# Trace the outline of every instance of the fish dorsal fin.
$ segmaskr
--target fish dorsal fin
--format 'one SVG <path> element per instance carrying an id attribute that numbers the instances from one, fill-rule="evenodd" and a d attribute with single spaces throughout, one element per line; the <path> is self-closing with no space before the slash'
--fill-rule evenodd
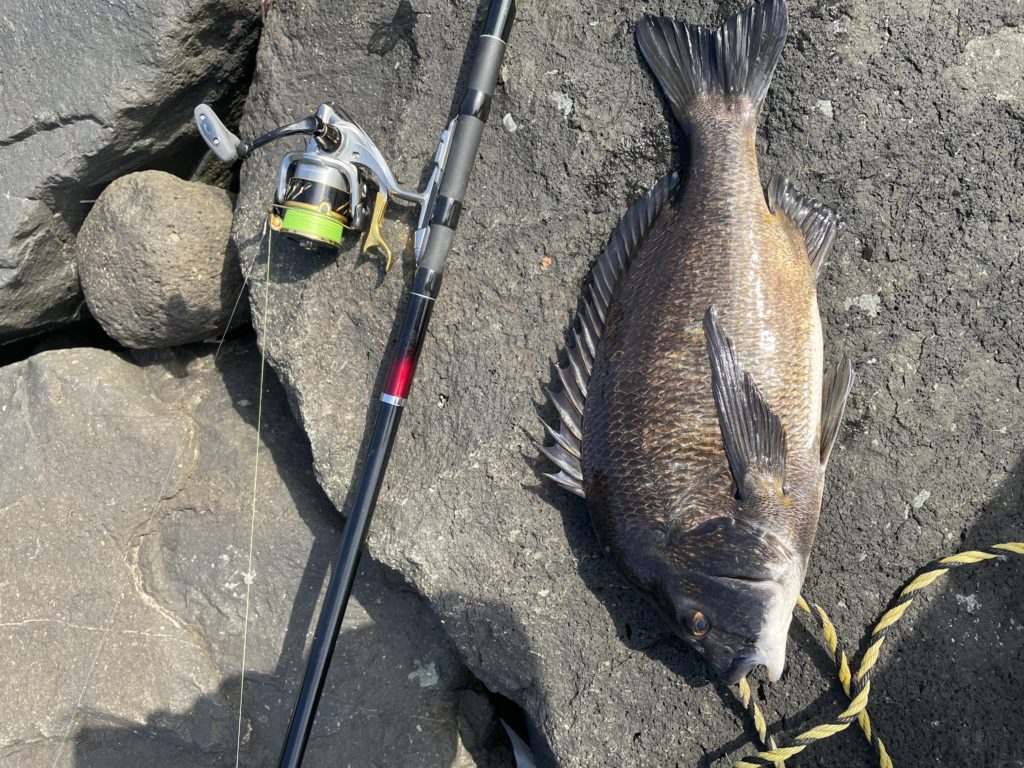
<path id="1" fill-rule="evenodd" d="M 819 441 L 821 463 L 823 468 L 827 463 L 840 429 L 847 400 L 853 386 L 855 378 L 852 364 L 849 358 L 843 357 L 837 365 L 826 374 L 823 384 L 822 409 Z"/>
<path id="2" fill-rule="evenodd" d="M 607 247 L 594 263 L 571 332 L 572 343 L 565 348 L 567 363 L 557 366 L 562 389 L 546 389 L 547 396 L 558 412 L 560 425 L 557 430 L 545 423 L 545 430 L 555 444 L 541 447 L 542 451 L 561 471 L 545 475 L 559 485 L 580 496 L 584 496 L 580 456 L 581 448 L 583 412 L 598 342 L 602 335 L 609 307 L 617 284 L 678 181 L 677 173 L 671 172 L 629 208 L 613 232 Z"/>
<path id="3" fill-rule="evenodd" d="M 772 213 L 785 215 L 798 227 L 803 234 L 809 258 L 816 276 L 820 274 L 837 234 L 839 218 L 835 211 L 815 199 L 800 192 L 782 174 L 775 174 L 768 188 L 768 204 Z"/>
<path id="4" fill-rule="evenodd" d="M 749 373 L 742 371 L 733 345 L 726 335 L 719 320 L 716 307 L 712 304 L 704 315 L 703 326 L 711 368 L 713 395 L 717 409 L 724 447 L 735 483 L 741 499 L 748 498 L 753 490 L 748 485 L 752 469 L 776 479 L 781 489 L 785 486 L 786 436 L 780 420 L 764 399 Z"/>

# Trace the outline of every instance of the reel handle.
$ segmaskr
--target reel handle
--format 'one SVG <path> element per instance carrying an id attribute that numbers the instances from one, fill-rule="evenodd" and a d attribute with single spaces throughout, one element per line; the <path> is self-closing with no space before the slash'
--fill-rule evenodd
<path id="1" fill-rule="evenodd" d="M 200 133 L 205 142 L 220 161 L 227 163 L 231 163 L 248 154 L 241 140 L 234 134 L 227 129 L 211 107 L 204 103 L 197 106 L 194 111 L 194 117 Z"/>

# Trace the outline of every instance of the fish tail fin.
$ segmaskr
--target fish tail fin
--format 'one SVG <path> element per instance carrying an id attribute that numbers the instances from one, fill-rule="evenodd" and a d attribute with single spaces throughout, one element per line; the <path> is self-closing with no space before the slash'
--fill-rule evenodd
<path id="1" fill-rule="evenodd" d="M 638 22 L 636 33 L 641 52 L 657 78 L 680 124 L 689 132 L 702 117 L 723 109 L 746 112 L 756 117 L 767 92 L 788 32 L 788 18 L 785 0 L 763 0 L 737 14 L 715 29 L 686 24 L 663 17 L 645 17 Z"/>

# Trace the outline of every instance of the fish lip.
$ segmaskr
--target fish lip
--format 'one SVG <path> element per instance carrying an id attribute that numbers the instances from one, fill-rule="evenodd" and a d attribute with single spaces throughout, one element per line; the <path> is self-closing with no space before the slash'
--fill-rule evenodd
<path id="1" fill-rule="evenodd" d="M 722 676 L 728 685 L 733 685 L 737 683 L 754 669 L 759 666 L 768 666 L 769 662 L 764 652 L 755 647 L 746 647 L 736 654 L 729 667 Z"/>
<path id="2" fill-rule="evenodd" d="M 776 579 L 769 576 L 761 577 L 757 577 L 735 574 L 716 574 L 711 577 L 721 581 L 736 583 L 756 587 L 768 588 L 773 591 L 782 591 L 783 587 Z"/>

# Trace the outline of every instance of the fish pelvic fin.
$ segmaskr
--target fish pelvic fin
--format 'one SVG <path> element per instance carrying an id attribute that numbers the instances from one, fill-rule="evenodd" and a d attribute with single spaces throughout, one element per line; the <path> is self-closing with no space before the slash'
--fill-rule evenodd
<path id="1" fill-rule="evenodd" d="M 722 328 L 715 305 L 710 305 L 704 316 L 703 325 L 712 375 L 712 388 L 726 455 L 740 498 L 747 499 L 755 492 L 752 484 L 756 478 L 768 479 L 783 494 L 785 490 L 786 435 L 780 420 L 761 394 L 749 373 L 743 371 L 737 358 L 734 347 Z"/>
<path id="2" fill-rule="evenodd" d="M 632 204 L 613 232 L 608 245 L 593 265 L 570 333 L 571 343 L 565 347 L 566 363 L 557 365 L 561 388 L 545 388 L 546 394 L 559 415 L 559 428 L 555 428 L 545 422 L 544 427 L 553 444 L 542 446 L 541 451 L 561 470 L 557 473 L 544 475 L 555 483 L 580 496 L 585 496 L 582 484 L 581 446 L 583 430 L 583 413 L 595 357 L 615 288 L 669 196 L 678 184 L 678 174 L 671 172 L 659 181 L 649 192 Z"/>
<path id="3" fill-rule="evenodd" d="M 762 0 L 714 29 L 682 23 L 663 17 L 646 17 L 637 22 L 636 35 L 641 52 L 657 78 L 680 124 L 688 131 L 711 110 L 720 110 L 725 104 L 738 108 L 751 108 L 754 115 L 760 110 L 782 51 L 788 30 L 788 14 L 785 0 Z"/>
<path id="4" fill-rule="evenodd" d="M 849 358 L 843 357 L 835 367 L 829 370 L 824 379 L 819 443 L 820 447 L 820 458 L 822 466 L 826 466 L 840 429 L 847 401 L 855 380 L 855 376 L 852 364 Z"/>
<path id="5" fill-rule="evenodd" d="M 834 210 L 813 198 L 798 191 L 785 176 L 777 173 L 769 184 L 767 198 L 769 208 L 773 214 L 785 216 L 802 232 L 810 261 L 816 276 L 820 275 L 837 234 L 839 218 Z"/>

